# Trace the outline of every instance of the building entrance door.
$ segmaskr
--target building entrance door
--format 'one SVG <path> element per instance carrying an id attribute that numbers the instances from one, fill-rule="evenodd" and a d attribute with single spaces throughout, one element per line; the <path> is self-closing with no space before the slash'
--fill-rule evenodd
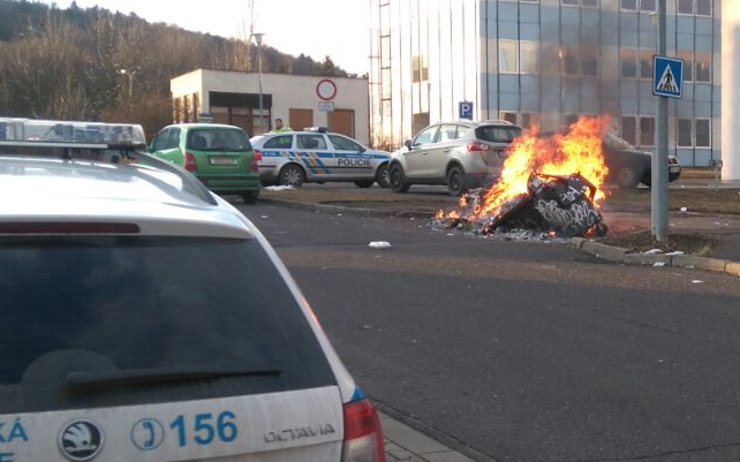
<path id="1" fill-rule="evenodd" d="M 328 112 L 328 125 L 329 131 L 346 135 L 347 136 L 353 138 L 355 137 L 354 110 L 342 109 L 336 109 L 333 111 Z"/>

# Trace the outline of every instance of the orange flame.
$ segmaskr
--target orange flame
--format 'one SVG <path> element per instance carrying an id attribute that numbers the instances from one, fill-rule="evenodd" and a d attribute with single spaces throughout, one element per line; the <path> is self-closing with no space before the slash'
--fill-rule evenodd
<path id="1" fill-rule="evenodd" d="M 503 204 L 521 194 L 527 194 L 527 185 L 530 174 L 534 172 L 547 175 L 569 175 L 579 173 L 597 188 L 594 200 L 596 206 L 607 196 L 601 188 L 608 173 L 608 169 L 605 163 L 602 147 L 602 140 L 610 126 L 610 119 L 607 115 L 598 117 L 582 117 L 569 127 L 568 133 L 564 135 L 556 134 L 549 138 L 545 139 L 539 137 L 537 127 L 527 131 L 513 142 L 507 150 L 507 155 L 499 180 L 484 195 L 484 199 L 471 218 L 481 218 L 485 216 L 495 215 Z"/>

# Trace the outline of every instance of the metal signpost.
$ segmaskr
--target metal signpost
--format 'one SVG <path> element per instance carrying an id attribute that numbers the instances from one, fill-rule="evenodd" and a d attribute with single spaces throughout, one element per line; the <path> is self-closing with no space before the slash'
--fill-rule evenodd
<path id="1" fill-rule="evenodd" d="M 667 239 L 668 229 L 668 98 L 681 98 L 682 94 L 683 60 L 665 57 L 666 51 L 666 0 L 658 0 L 658 12 L 657 51 L 653 61 L 653 94 L 657 95 L 656 114 L 656 153 L 652 156 L 651 175 L 651 233 L 658 242 L 662 242 Z"/>

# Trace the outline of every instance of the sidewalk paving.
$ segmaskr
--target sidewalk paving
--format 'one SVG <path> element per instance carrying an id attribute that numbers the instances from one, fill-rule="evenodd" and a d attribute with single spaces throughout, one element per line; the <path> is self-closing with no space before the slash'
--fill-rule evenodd
<path id="1" fill-rule="evenodd" d="M 473 460 L 400 422 L 381 412 L 380 418 L 385 441 L 385 450 L 387 462 L 405 461 L 410 462 L 473 462 Z"/>

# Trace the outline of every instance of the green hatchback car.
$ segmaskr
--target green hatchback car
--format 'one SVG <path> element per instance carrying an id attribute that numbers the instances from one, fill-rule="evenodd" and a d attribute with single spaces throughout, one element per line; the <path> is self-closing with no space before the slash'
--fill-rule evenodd
<path id="1" fill-rule="evenodd" d="M 258 155 L 254 151 L 244 130 L 235 126 L 208 123 L 172 124 L 164 128 L 156 135 L 149 149 L 156 156 L 181 166 L 192 173 L 210 189 L 217 194 L 232 194 L 241 196 L 246 203 L 252 204 L 257 200 L 261 186 L 258 169 Z"/>

